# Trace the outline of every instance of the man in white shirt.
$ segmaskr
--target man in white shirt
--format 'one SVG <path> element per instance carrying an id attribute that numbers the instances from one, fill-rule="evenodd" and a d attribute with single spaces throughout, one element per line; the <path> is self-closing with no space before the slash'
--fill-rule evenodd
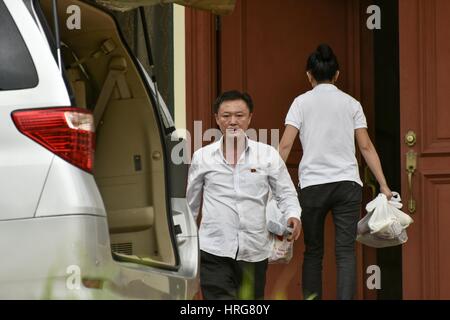
<path id="1" fill-rule="evenodd" d="M 264 299 L 265 276 L 272 243 L 272 239 L 266 227 L 266 206 L 270 189 L 282 213 L 286 216 L 287 223 L 294 229 L 288 240 L 297 240 L 301 230 L 300 219 L 301 210 L 295 188 L 286 167 L 277 150 L 266 144 L 250 140 L 245 133 L 251 121 L 254 103 L 248 94 L 235 91 L 228 91 L 219 96 L 214 105 L 216 121 L 223 135 L 220 140 L 196 151 L 193 156 L 188 179 L 187 200 L 194 217 L 197 218 L 202 201 L 202 218 L 199 231 L 201 258 L 200 279 L 203 297 L 207 299 L 237 299 L 243 283 L 243 277 L 251 279 L 250 284 L 255 299 Z"/>

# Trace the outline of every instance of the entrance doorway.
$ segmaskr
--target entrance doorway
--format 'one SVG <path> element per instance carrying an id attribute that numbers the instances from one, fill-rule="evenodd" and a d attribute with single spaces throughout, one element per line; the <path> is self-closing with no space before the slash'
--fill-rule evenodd
<path id="1" fill-rule="evenodd" d="M 400 144 L 400 104 L 399 81 L 399 47 L 398 24 L 398 0 L 379 0 L 375 2 L 380 8 L 382 18 L 381 23 L 381 29 L 374 31 L 374 77 L 375 101 L 374 142 L 378 151 L 386 178 L 392 190 L 401 193 Z M 381 289 L 377 290 L 377 299 L 402 299 L 402 246 L 377 249 L 377 263 L 381 271 Z M 402 199 L 404 204 L 406 199 Z"/>

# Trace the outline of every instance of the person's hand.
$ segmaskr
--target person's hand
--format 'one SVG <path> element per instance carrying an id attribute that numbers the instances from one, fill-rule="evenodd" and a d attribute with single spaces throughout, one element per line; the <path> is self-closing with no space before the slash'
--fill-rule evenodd
<path id="1" fill-rule="evenodd" d="M 290 236 L 286 237 L 288 241 L 297 240 L 301 233 L 301 223 L 299 219 L 292 217 L 288 219 L 287 224 L 287 225 L 293 229 L 293 230 Z"/>
<path id="2" fill-rule="evenodd" d="M 381 186 L 380 188 L 380 192 L 387 196 L 388 202 L 392 197 L 393 195 L 391 190 L 390 189 L 386 184 L 385 186 Z"/>

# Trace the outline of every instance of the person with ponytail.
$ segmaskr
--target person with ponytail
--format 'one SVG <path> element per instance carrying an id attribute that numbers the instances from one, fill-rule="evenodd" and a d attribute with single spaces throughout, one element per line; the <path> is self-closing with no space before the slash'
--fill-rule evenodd
<path id="1" fill-rule="evenodd" d="M 279 146 L 279 152 L 285 163 L 298 133 L 304 151 L 299 167 L 299 199 L 302 210 L 301 222 L 303 226 L 305 250 L 302 268 L 302 289 L 304 299 L 322 299 L 322 265 L 324 249 L 324 226 L 327 213 L 332 212 L 335 229 L 335 248 L 337 271 L 337 299 L 347 300 L 354 298 L 356 290 L 356 267 L 355 242 L 362 198 L 362 183 L 355 154 L 355 137 L 363 157 L 379 183 L 381 192 L 390 199 L 392 193 L 386 181 L 378 155 L 368 135 L 366 119 L 361 105 L 356 99 L 337 88 L 335 84 L 339 76 L 339 63 L 330 45 L 322 44 L 307 58 L 306 75 L 313 89 L 295 98 L 286 117 L 285 130 Z"/>

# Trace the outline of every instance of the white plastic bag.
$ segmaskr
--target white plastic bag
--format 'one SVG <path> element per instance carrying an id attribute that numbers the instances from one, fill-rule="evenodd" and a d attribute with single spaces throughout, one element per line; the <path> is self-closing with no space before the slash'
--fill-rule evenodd
<path id="1" fill-rule="evenodd" d="M 281 236 L 286 233 L 287 223 L 287 219 L 282 213 L 274 199 L 270 197 L 267 203 L 266 210 L 266 219 L 267 229 L 273 234 Z"/>
<path id="2" fill-rule="evenodd" d="M 285 236 L 280 236 L 274 235 L 273 248 L 272 246 L 271 254 L 268 261 L 270 264 L 279 263 L 289 263 L 292 258 L 293 254 L 293 241 L 287 241 L 287 237 Z"/>
<path id="3" fill-rule="evenodd" d="M 357 241 L 369 246 L 379 248 L 399 245 L 404 243 L 408 240 L 406 229 L 413 221 L 410 216 L 401 211 L 402 206 L 400 196 L 397 192 L 393 192 L 393 197 L 389 202 L 384 194 L 380 194 L 373 200 L 367 204 L 366 208 L 367 214 L 358 223 Z"/>
<path id="4" fill-rule="evenodd" d="M 289 263 L 292 258 L 293 254 L 293 241 L 287 241 L 287 237 L 293 230 L 287 226 L 287 220 L 278 207 L 275 199 L 270 197 L 267 204 L 266 209 L 266 219 L 267 227 L 268 231 L 272 234 L 271 251 L 269 258 L 269 263 Z"/>

